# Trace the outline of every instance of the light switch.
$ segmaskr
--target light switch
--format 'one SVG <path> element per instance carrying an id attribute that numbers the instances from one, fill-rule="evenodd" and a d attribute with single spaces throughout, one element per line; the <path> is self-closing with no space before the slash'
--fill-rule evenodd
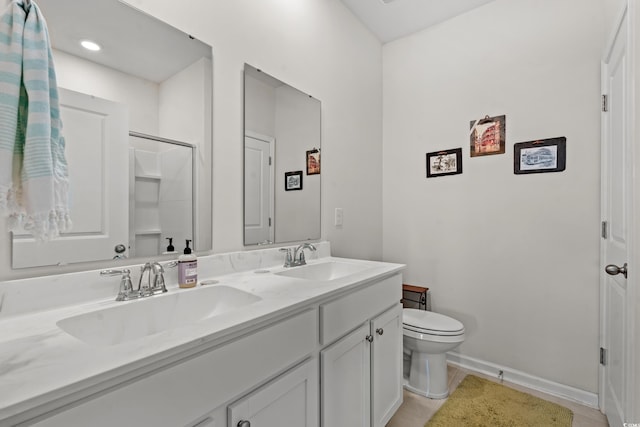
<path id="1" fill-rule="evenodd" d="M 343 209 L 341 208 L 336 208 L 335 211 L 335 226 L 342 226 L 343 224 Z"/>

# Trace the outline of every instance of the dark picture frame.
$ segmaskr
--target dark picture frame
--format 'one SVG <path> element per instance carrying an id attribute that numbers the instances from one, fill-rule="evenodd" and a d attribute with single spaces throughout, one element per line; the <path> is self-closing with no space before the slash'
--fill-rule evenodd
<path id="1" fill-rule="evenodd" d="M 488 115 L 481 119 L 470 121 L 470 157 L 487 156 L 489 155 L 504 154 L 506 145 L 506 115 L 490 117 Z"/>
<path id="2" fill-rule="evenodd" d="M 429 178 L 445 176 L 451 175 L 462 174 L 462 148 L 456 148 L 454 149 L 444 150 L 436 152 L 426 153 L 426 177 Z"/>
<path id="3" fill-rule="evenodd" d="M 566 167 L 566 136 L 519 143 L 514 144 L 514 174 L 531 174 L 536 173 L 559 172 L 564 171 Z"/>
<path id="4" fill-rule="evenodd" d="M 284 178 L 285 191 L 294 191 L 303 189 L 303 171 L 293 171 L 291 172 L 285 172 L 285 180 Z"/>
<path id="5" fill-rule="evenodd" d="M 320 174 L 321 170 L 320 155 L 320 150 L 314 148 L 313 150 L 306 151 L 306 175 L 313 175 Z"/>

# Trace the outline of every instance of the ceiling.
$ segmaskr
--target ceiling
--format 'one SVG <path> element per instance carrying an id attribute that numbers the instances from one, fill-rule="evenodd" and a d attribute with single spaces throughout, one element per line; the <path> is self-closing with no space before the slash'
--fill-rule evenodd
<path id="1" fill-rule="evenodd" d="M 160 21 L 128 6 L 117 0 L 39 0 L 37 4 L 46 20 L 53 47 L 65 52 L 135 76 L 159 83 L 203 57 L 212 57 L 211 47 Z M 103 46 L 100 52 L 90 52 L 81 47 L 79 41 L 89 39 Z"/>
<path id="2" fill-rule="evenodd" d="M 495 0 L 341 0 L 378 38 L 383 44 L 437 24 Z"/>

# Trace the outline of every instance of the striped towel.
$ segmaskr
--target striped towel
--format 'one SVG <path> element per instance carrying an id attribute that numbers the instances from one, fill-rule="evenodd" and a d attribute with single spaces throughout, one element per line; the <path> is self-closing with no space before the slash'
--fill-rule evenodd
<path id="1" fill-rule="evenodd" d="M 62 135 L 57 85 L 46 23 L 35 3 L 26 6 L 22 0 L 14 0 L 0 19 L 0 211 L 4 211 L 8 218 L 9 230 L 30 233 L 39 241 L 46 241 L 71 227 L 68 208 L 68 173 L 64 150 L 65 141 Z"/>

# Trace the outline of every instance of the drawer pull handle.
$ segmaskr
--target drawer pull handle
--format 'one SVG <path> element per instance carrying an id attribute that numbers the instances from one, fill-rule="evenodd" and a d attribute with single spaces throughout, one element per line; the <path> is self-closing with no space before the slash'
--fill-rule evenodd
<path id="1" fill-rule="evenodd" d="M 251 427 L 251 425 L 249 421 L 245 420 L 242 420 L 238 422 L 237 427 Z"/>
<path id="2" fill-rule="evenodd" d="M 384 328 L 378 328 L 377 330 L 376 328 L 376 333 L 379 335 L 383 335 L 384 330 L 382 329 Z"/>
<path id="3" fill-rule="evenodd" d="M 373 338 L 374 339 L 372 335 L 367 335 L 365 339 L 369 342 L 371 342 L 369 343 L 373 342 Z"/>

